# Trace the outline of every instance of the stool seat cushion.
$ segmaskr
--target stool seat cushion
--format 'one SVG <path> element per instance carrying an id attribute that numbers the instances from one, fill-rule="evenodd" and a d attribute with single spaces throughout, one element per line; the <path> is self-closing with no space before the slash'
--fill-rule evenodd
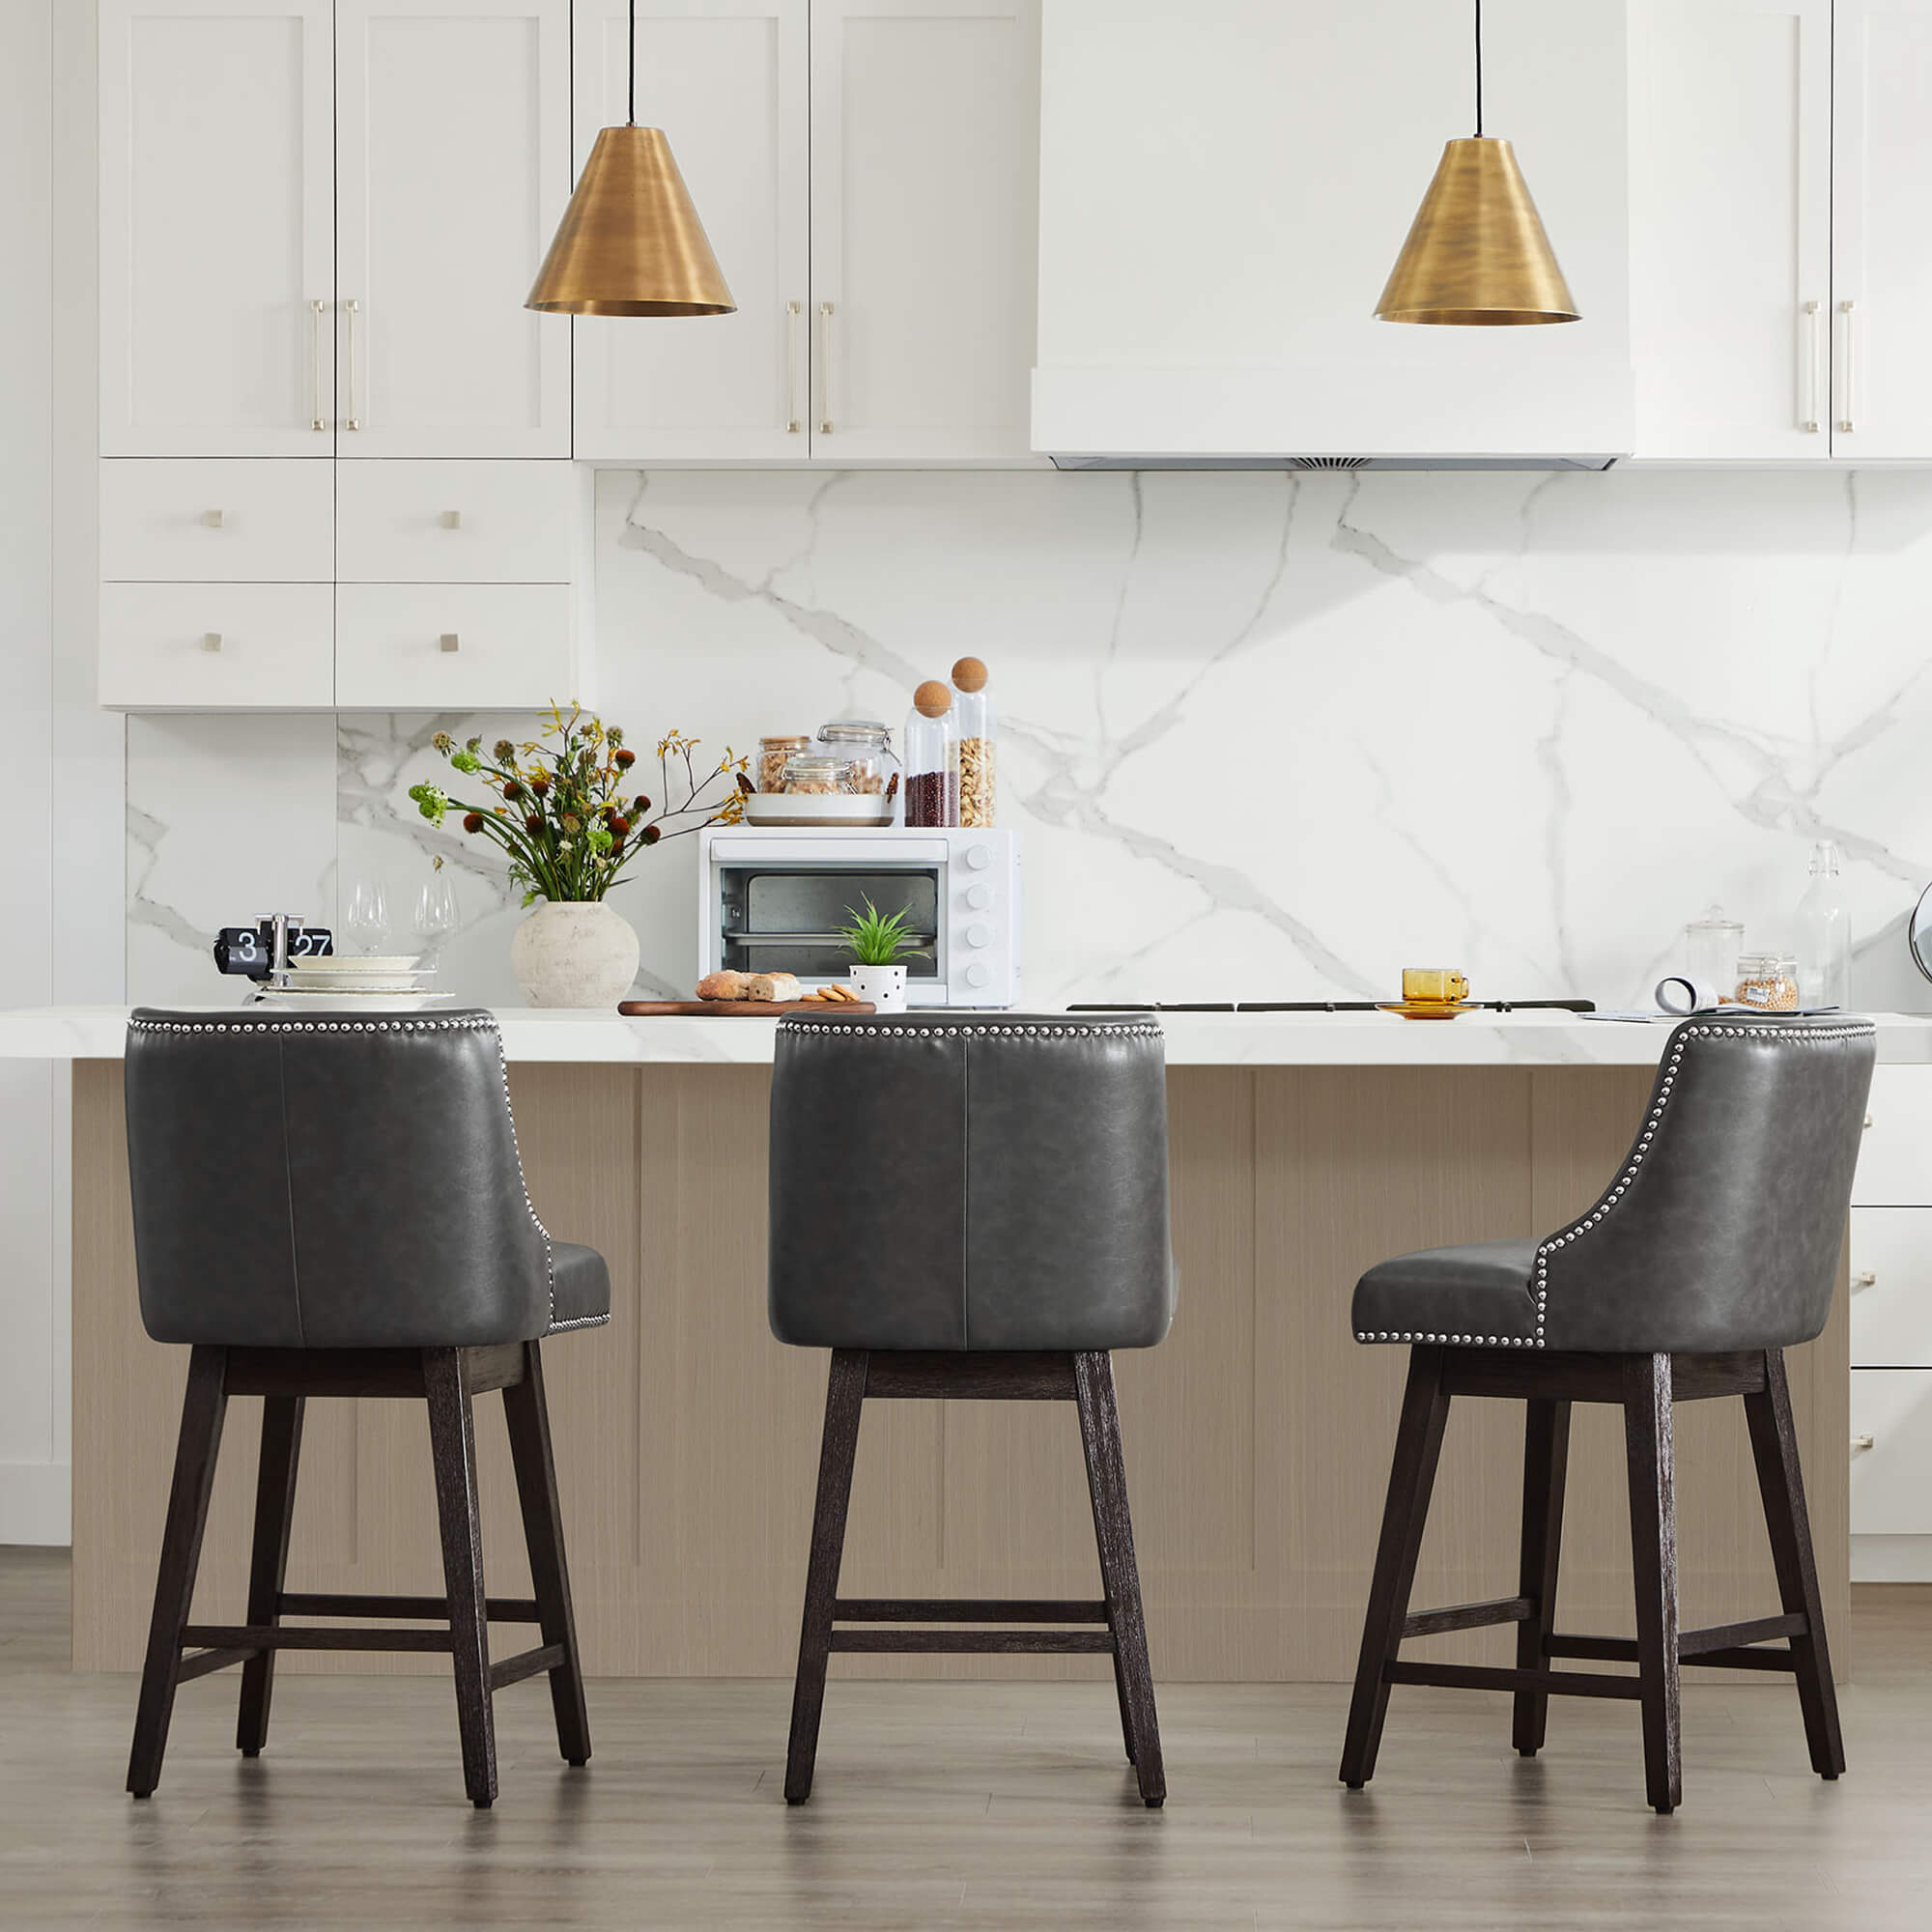
<path id="1" fill-rule="evenodd" d="M 1443 1343 L 1467 1346 L 1512 1346 L 1532 1344 L 1536 1333 L 1536 1304 L 1532 1286 L 1537 1241 L 1529 1238 L 1475 1243 L 1413 1253 L 1379 1263 L 1362 1277 L 1354 1292 L 1351 1321 L 1357 1339 L 1363 1341 Z"/>
<path id="2" fill-rule="evenodd" d="M 611 1300 L 610 1273 L 604 1257 L 594 1249 L 578 1244 L 554 1240 L 552 1244 L 552 1280 L 553 1303 L 550 1332 L 598 1324 L 610 1320 Z"/>

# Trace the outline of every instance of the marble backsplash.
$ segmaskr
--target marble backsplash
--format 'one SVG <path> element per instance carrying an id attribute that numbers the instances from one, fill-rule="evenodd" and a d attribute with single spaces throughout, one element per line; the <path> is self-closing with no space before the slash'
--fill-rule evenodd
<path id="1" fill-rule="evenodd" d="M 851 712 L 901 721 L 914 684 L 970 651 L 988 661 L 1002 710 L 1001 817 L 1025 837 L 1028 999 L 1296 997 L 1385 995 L 1405 963 L 1461 964 L 1480 994 L 1632 1002 L 1675 956 L 1683 923 L 1719 900 L 1763 944 L 1790 941 L 1812 838 L 1839 841 L 1859 947 L 1854 997 L 1866 1006 L 1932 1006 L 1905 952 L 1902 924 L 1932 865 L 1932 473 L 1912 471 L 1330 475 L 605 471 L 598 480 L 598 708 L 642 747 L 675 724 L 715 752 Z M 526 720 L 349 716 L 130 719 L 128 739 L 128 982 L 137 1001 L 218 998 L 206 948 L 217 923 L 277 908 L 332 919 L 349 881 L 383 882 L 401 943 L 436 854 L 452 869 L 464 923 L 444 948 L 445 982 L 468 1000 L 515 1004 L 506 952 L 519 911 L 500 867 L 455 827 L 432 830 L 404 794 L 440 770 L 432 732 L 526 735 Z M 651 851 L 613 898 L 642 936 L 641 989 L 688 991 L 696 958 L 695 840 Z"/>

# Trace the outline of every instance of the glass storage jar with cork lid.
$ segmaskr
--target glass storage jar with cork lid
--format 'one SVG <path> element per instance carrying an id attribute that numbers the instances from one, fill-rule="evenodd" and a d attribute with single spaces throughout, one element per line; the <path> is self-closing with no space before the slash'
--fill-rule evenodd
<path id="1" fill-rule="evenodd" d="M 952 679 L 957 695 L 955 701 L 959 749 L 959 821 L 961 826 L 989 828 L 994 824 L 996 765 L 996 715 L 992 696 L 986 688 L 988 676 L 986 665 L 976 657 L 963 657 L 952 667 Z"/>
<path id="2" fill-rule="evenodd" d="M 794 754 L 809 752 L 811 742 L 810 735 L 801 733 L 765 736 L 759 740 L 756 781 L 759 792 L 777 793 L 782 789 L 786 764 Z"/>
<path id="3" fill-rule="evenodd" d="M 952 689 L 936 680 L 926 680 L 915 690 L 913 708 L 908 716 L 903 742 L 906 774 L 904 823 L 909 828 L 955 827 L 959 824 L 958 748 Z"/>

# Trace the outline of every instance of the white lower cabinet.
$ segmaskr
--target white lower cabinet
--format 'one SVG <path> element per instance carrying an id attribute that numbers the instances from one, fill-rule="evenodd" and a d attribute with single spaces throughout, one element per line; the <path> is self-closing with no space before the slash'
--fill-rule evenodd
<path id="1" fill-rule="evenodd" d="M 99 696 L 103 706 L 144 710 L 328 709 L 334 699 L 333 586 L 325 583 L 171 582 L 112 582 L 102 586 L 99 607 Z"/>
<path id="2" fill-rule="evenodd" d="M 1851 1520 L 1855 1536 L 1932 1536 L 1932 1484 L 1926 1480 L 1932 1465 L 1932 1370 L 1854 1369 L 1851 1379 Z"/>
<path id="3" fill-rule="evenodd" d="M 1861 1369 L 1932 1369 L 1932 1207 L 1863 1208 L 1852 1209 L 1849 1249 L 1851 1288 L 1851 1361 Z"/>
<path id="4" fill-rule="evenodd" d="M 582 696 L 577 686 L 572 590 L 564 584 L 342 584 L 336 586 L 335 707 L 341 710 L 530 710 Z"/>

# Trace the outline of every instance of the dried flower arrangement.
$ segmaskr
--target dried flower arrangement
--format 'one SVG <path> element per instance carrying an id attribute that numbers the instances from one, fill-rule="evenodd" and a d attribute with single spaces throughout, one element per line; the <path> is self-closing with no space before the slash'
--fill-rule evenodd
<path id="1" fill-rule="evenodd" d="M 633 859 L 664 838 L 741 818 L 743 794 L 737 781 L 749 761 L 729 751 L 699 780 L 694 755 L 699 742 L 673 729 L 656 745 L 661 778 L 661 803 L 640 792 L 627 795 L 638 754 L 625 745 L 623 730 L 574 705 L 567 718 L 554 703 L 540 741 L 498 740 L 485 757 L 480 735 L 459 746 L 446 731 L 431 741 L 455 771 L 481 781 L 497 802 L 480 806 L 451 797 L 441 786 L 419 782 L 408 791 L 423 817 L 438 826 L 455 809 L 465 832 L 496 841 L 509 856 L 511 878 L 526 887 L 523 903 L 600 901 Z M 723 798 L 710 795 L 722 780 L 726 787 Z M 682 803 L 669 803 L 674 788 L 682 791 Z"/>

